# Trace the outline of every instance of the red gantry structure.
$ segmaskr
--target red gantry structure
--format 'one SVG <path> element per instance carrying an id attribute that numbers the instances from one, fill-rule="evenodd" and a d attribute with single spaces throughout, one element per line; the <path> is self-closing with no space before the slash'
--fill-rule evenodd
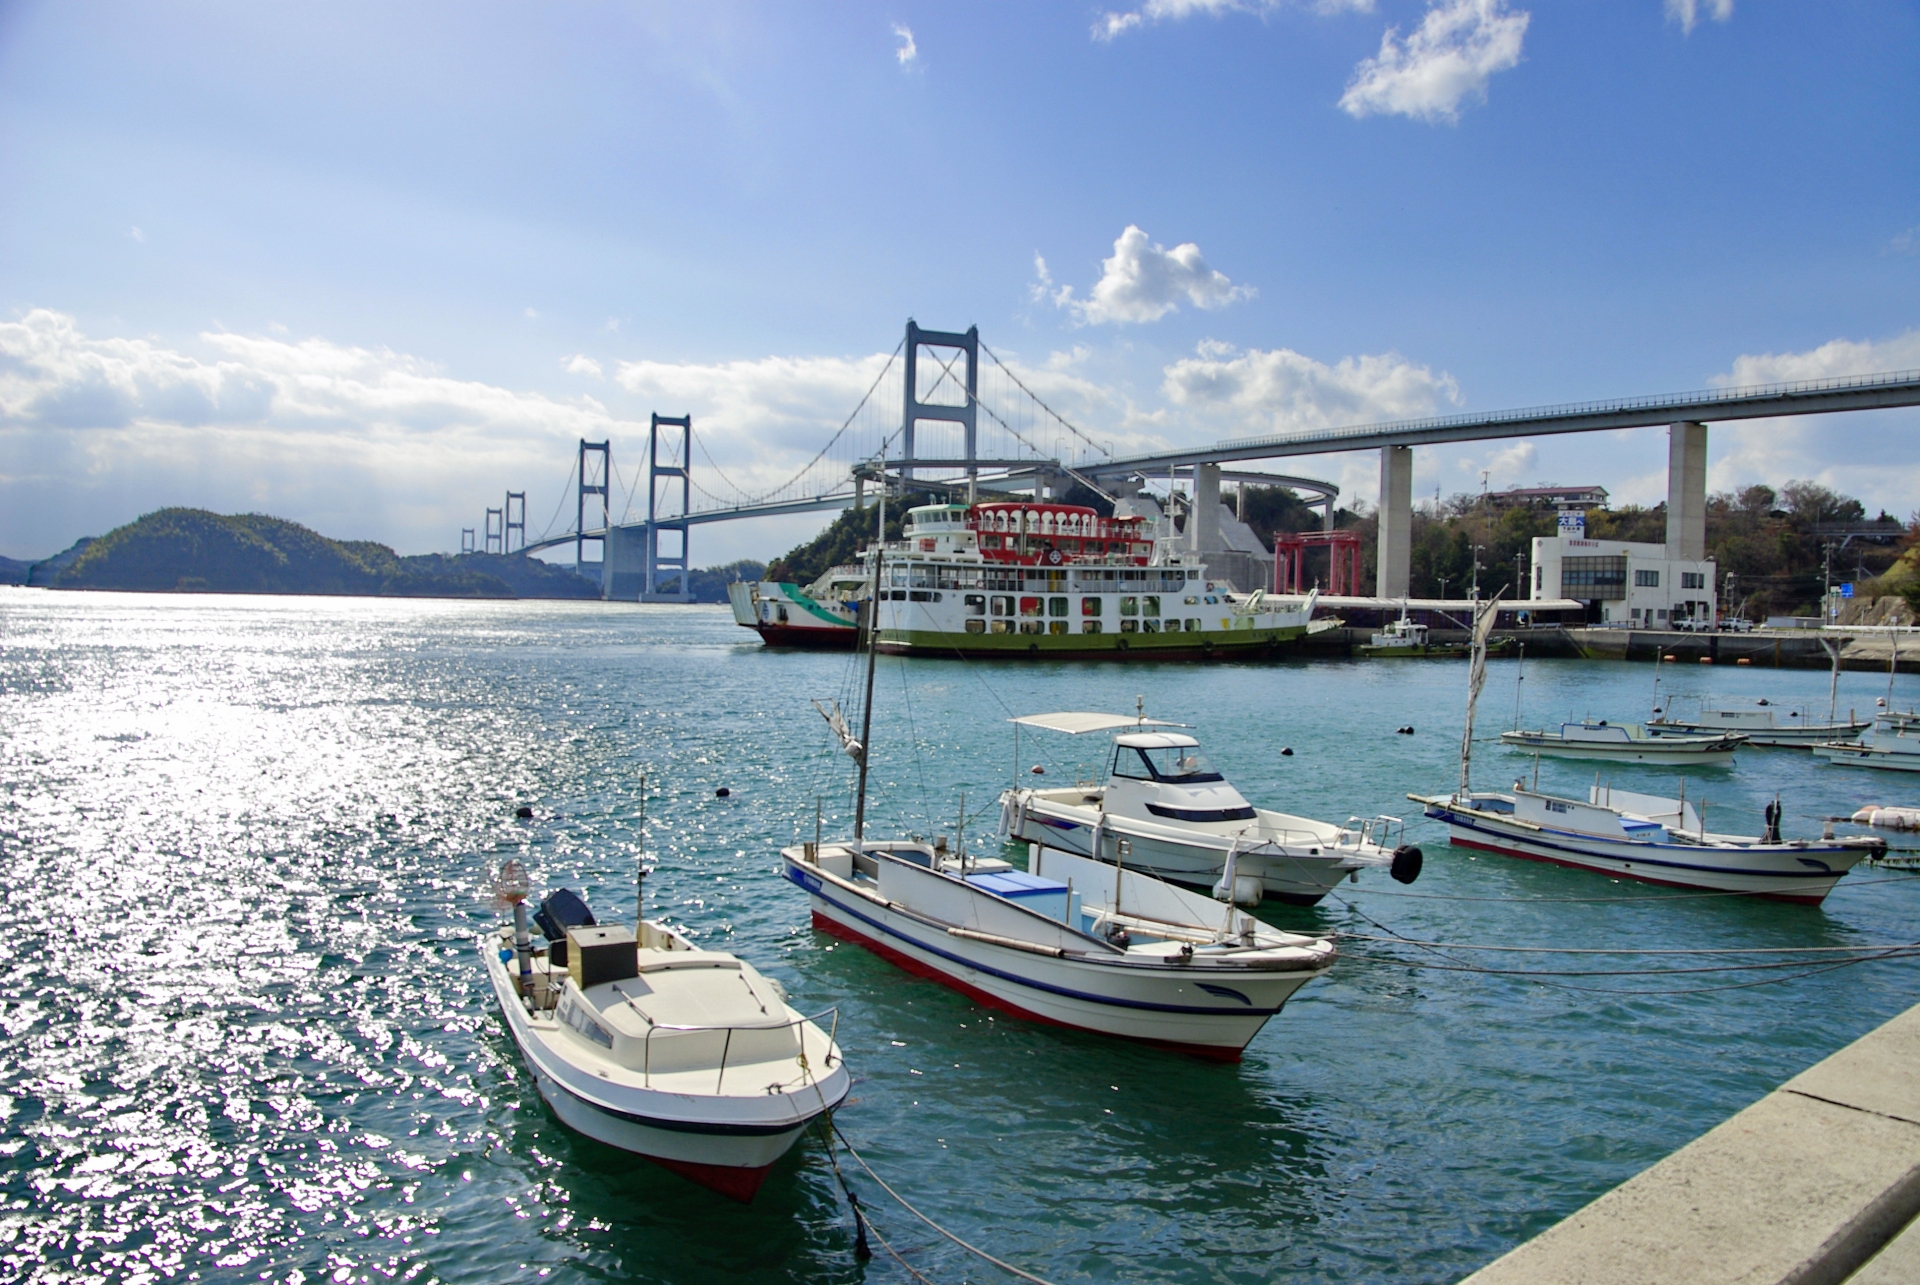
<path id="1" fill-rule="evenodd" d="M 1349 529 L 1317 532 L 1280 532 L 1275 535 L 1273 592 L 1277 594 L 1301 594 L 1312 588 L 1312 584 L 1303 584 L 1306 552 L 1309 548 L 1326 547 L 1329 551 L 1328 583 L 1324 588 L 1330 596 L 1360 596 L 1362 540 L 1357 532 Z"/>

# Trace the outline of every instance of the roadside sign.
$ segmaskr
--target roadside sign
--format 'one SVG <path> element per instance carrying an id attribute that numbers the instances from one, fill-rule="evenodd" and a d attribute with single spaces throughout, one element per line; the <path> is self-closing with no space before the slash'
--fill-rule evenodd
<path id="1" fill-rule="evenodd" d="M 1841 584 L 1839 591 L 1839 596 L 1843 599 L 1852 599 L 1854 596 L 1854 584 L 1850 582 Z"/>

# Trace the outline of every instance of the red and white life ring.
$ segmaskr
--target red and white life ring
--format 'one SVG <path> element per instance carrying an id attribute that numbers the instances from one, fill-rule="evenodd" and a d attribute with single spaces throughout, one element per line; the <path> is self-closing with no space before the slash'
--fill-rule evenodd
<path id="1" fill-rule="evenodd" d="M 1064 554 L 1058 548 L 1048 548 L 1043 555 L 1043 561 L 1049 565 L 1054 566 L 1061 565 L 1065 560 Z"/>

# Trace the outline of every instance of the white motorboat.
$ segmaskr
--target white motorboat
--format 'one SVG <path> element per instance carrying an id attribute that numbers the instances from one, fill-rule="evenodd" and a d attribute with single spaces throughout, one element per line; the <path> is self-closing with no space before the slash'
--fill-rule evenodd
<path id="1" fill-rule="evenodd" d="M 1031 846 L 1030 870 L 1020 872 L 1003 860 L 970 858 L 957 826 L 955 847 L 911 841 L 868 842 L 865 835 L 877 629 L 868 625 L 861 729 L 856 737 L 837 706 L 820 708 L 858 769 L 852 842 L 804 843 L 781 850 L 782 871 L 810 897 L 812 922 L 821 930 L 859 944 L 911 972 L 936 980 L 993 1007 L 1032 1019 L 1171 1047 L 1222 1060 L 1237 1060 L 1247 1043 L 1301 985 L 1330 968 L 1337 954 L 1331 940 L 1278 932 L 1229 905 L 1219 905 L 1134 870 L 1095 863 Z M 873 557 L 877 575 L 884 560 L 883 549 Z"/>
<path id="2" fill-rule="evenodd" d="M 1812 747 L 1814 755 L 1834 764 L 1902 771 L 1920 771 L 1920 727 L 1905 720 L 1883 717 L 1876 724 L 1870 740 L 1862 743 L 1838 742 L 1817 744 Z"/>
<path id="3" fill-rule="evenodd" d="M 784 874 L 809 894 L 814 927 L 871 950 L 910 972 L 943 983 L 990 1007 L 1029 1019 L 1166 1047 L 1231 1062 L 1295 991 L 1331 968 L 1338 952 L 1328 939 L 1281 932 L 1243 912 L 1133 870 L 1031 845 L 1028 872 L 997 859 L 977 860 L 925 842 L 799 844 L 781 851 Z"/>
<path id="4" fill-rule="evenodd" d="M 1557 757 L 1643 763 L 1694 765 L 1723 765 L 1731 763 L 1735 749 L 1747 739 L 1743 734 L 1731 732 L 1653 735 L 1637 725 L 1602 722 L 1565 722 L 1557 729 L 1504 731 L 1500 738 L 1504 745 L 1527 752 Z"/>
<path id="5" fill-rule="evenodd" d="M 818 1025 L 837 1011 L 805 1017 L 789 1006 L 781 986 L 729 952 L 706 950 L 659 921 L 641 920 L 638 938 L 624 925 L 598 925 L 577 897 L 563 889 L 542 904 L 542 932 L 554 934 L 544 947 L 533 947 L 527 925 L 524 875 L 506 875 L 502 892 L 515 906 L 515 923 L 482 934 L 478 944 L 505 1022 L 543 1097 L 563 1124 L 600 1142 L 630 1152 L 733 1199 L 750 1202 L 770 1169 L 815 1119 L 844 1100 L 851 1082 L 832 1030 Z"/>
<path id="6" fill-rule="evenodd" d="M 1767 834 L 1759 838 L 1708 831 L 1696 802 L 1631 793 L 1596 783 L 1585 802 L 1543 794 L 1517 786 L 1510 792 L 1457 792 L 1451 795 L 1408 796 L 1425 807 L 1425 816 L 1446 823 L 1454 845 L 1672 887 L 1740 893 L 1817 905 L 1856 862 L 1885 851 L 1886 841 L 1876 836 L 1786 841 L 1779 837 L 1777 804 L 1771 806 Z"/>
<path id="7" fill-rule="evenodd" d="M 1850 715 L 1847 720 L 1817 719 L 1807 709 L 1785 709 L 1762 698 L 1749 704 L 1728 706 L 1704 705 L 1688 717 L 1679 717 L 1673 709 L 1671 697 L 1665 714 L 1645 723 L 1646 732 L 1660 738 L 1738 733 L 1755 746 L 1808 748 L 1816 744 L 1857 740 L 1871 724 Z"/>
<path id="8" fill-rule="evenodd" d="M 1252 806 L 1205 758 L 1196 739 L 1173 724 L 1134 716 L 1062 711 L 1013 719 L 1013 724 L 1075 735 L 1115 731 L 1106 783 L 1059 788 L 1014 787 L 1002 793 L 1001 834 L 1126 866 L 1180 884 L 1211 890 L 1246 906 L 1270 898 L 1297 905 L 1314 905 L 1342 880 L 1370 868 L 1387 869 L 1399 883 L 1417 879 L 1423 859 L 1419 849 L 1405 843 L 1403 822 L 1394 817 L 1352 818 L 1340 825 Z"/>

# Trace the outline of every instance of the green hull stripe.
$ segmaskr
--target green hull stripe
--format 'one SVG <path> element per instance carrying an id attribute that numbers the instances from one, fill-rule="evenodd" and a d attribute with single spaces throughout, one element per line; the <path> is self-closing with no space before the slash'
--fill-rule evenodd
<path id="1" fill-rule="evenodd" d="M 1306 634 L 1305 626 L 1266 629 L 1145 634 L 1069 634 L 1065 635 L 977 634 L 914 630 L 881 630 L 880 647 L 928 651 L 1025 654 L 1037 647 L 1040 654 L 1101 654 L 1125 652 L 1130 655 L 1150 656 L 1158 652 L 1202 650 L 1209 643 L 1215 654 L 1264 649 L 1271 645 L 1295 641 Z"/>
<path id="2" fill-rule="evenodd" d="M 850 628 L 854 627 L 851 623 L 827 611 L 818 605 L 805 591 L 795 584 L 776 582 L 776 586 L 788 601 L 831 625 L 842 628 Z"/>

